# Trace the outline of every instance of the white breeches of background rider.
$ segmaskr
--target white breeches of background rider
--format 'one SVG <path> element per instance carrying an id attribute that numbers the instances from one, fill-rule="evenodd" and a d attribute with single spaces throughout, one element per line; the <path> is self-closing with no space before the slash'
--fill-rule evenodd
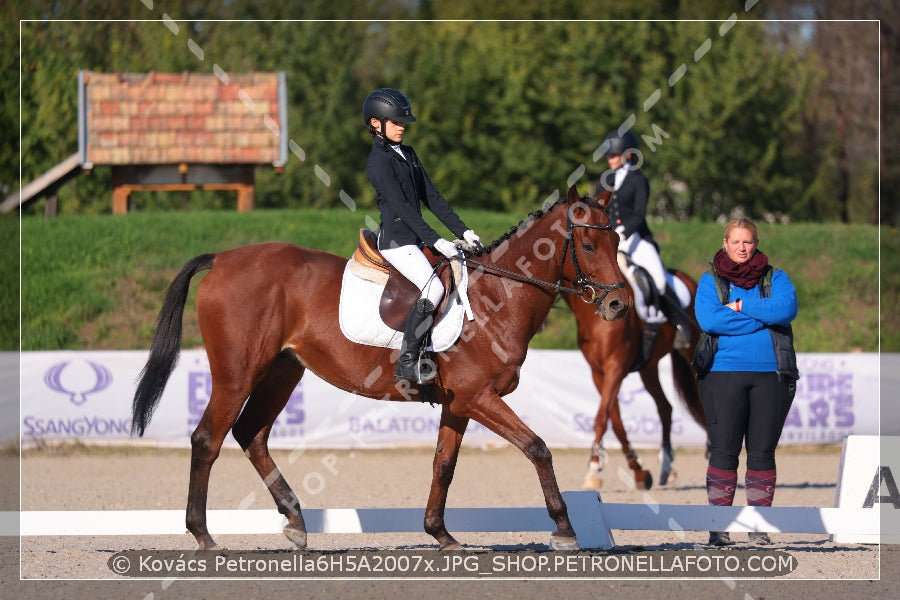
<path id="1" fill-rule="evenodd" d="M 652 279 L 660 295 L 664 295 L 666 290 L 666 269 L 654 245 L 641 237 L 639 233 L 635 232 L 627 238 L 620 238 L 618 250 L 629 255 L 634 263 L 644 268 Z M 662 323 L 666 321 L 665 315 L 655 306 L 649 306 L 646 301 L 639 303 L 644 305 L 646 312 L 640 311 L 642 320 L 648 323 Z"/>
<path id="2" fill-rule="evenodd" d="M 402 274 L 414 284 L 421 292 L 420 297 L 428 298 L 434 306 L 438 305 L 444 293 L 444 289 L 440 280 L 436 277 L 432 266 L 420 248 L 415 245 L 408 245 L 395 248 L 380 250 L 382 256 L 387 260 Z"/>

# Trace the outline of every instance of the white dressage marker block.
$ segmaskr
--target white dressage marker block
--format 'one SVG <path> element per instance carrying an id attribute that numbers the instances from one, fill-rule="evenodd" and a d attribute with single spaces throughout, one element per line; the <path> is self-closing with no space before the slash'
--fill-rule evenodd
<path id="1" fill-rule="evenodd" d="M 595 491 L 579 491 L 563 493 L 570 510 L 570 517 L 582 548 L 610 549 L 615 546 L 612 530 L 768 532 L 775 533 L 850 534 L 878 535 L 882 527 L 899 527 L 900 523 L 895 513 L 890 513 L 885 510 L 833 508 L 675 505 L 603 503 Z"/>
<path id="2" fill-rule="evenodd" d="M 862 532 L 835 532 L 832 541 L 846 543 L 879 543 L 900 544 L 900 528 L 896 525 L 900 512 L 900 492 L 897 487 L 900 482 L 900 436 L 873 436 L 851 435 L 844 438 L 834 505 L 843 509 L 861 509 L 882 514 L 881 530 L 870 533 Z"/>

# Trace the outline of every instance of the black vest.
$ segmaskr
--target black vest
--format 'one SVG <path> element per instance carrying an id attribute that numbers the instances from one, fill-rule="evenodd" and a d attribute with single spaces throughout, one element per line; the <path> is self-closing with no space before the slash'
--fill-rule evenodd
<path id="1" fill-rule="evenodd" d="M 793 341 L 793 334 L 791 325 L 770 325 L 766 327 L 770 332 L 776 359 L 777 371 L 781 376 L 799 380 L 799 373 Z M 695 353 L 693 365 L 699 376 L 705 376 L 712 364 L 712 359 L 717 346 L 718 336 L 712 336 L 702 332 Z M 707 272 L 714 278 L 719 298 L 722 304 L 727 304 L 729 300 L 729 282 L 718 275 L 711 263 Z M 775 268 L 768 264 L 763 274 L 760 278 L 758 285 L 761 298 L 771 298 L 772 276 Z"/>

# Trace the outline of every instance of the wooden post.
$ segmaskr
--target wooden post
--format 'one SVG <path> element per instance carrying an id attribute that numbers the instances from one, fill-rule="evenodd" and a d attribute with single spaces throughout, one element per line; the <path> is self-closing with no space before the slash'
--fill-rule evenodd
<path id="1" fill-rule="evenodd" d="M 45 204 L 45 218 L 52 218 L 57 216 L 58 212 L 58 195 L 55 193 L 47 197 Z"/>
<path id="2" fill-rule="evenodd" d="M 114 187 L 113 194 L 113 214 L 119 215 L 122 214 L 127 214 L 128 210 L 128 201 L 131 190 L 129 185 L 119 185 Z"/>
<path id="3" fill-rule="evenodd" d="M 237 191 L 238 196 L 237 203 L 237 208 L 238 212 L 244 212 L 253 211 L 255 199 L 254 187 L 252 184 L 248 185 L 244 184 L 237 184 Z"/>

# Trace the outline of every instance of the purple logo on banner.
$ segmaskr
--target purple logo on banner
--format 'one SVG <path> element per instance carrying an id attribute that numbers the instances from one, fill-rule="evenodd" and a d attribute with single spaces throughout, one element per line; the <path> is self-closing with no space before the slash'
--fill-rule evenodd
<path id="1" fill-rule="evenodd" d="M 120 438 L 130 432 L 130 418 L 120 418 L 91 414 L 89 407 L 85 406 L 88 395 L 96 394 L 110 387 L 113 377 L 110 369 L 98 363 L 90 361 L 65 361 L 53 365 L 44 373 L 43 382 L 50 390 L 68 396 L 69 401 L 78 408 L 78 416 L 69 416 L 66 411 L 58 411 L 66 414 L 61 416 L 54 412 L 52 417 L 39 414 L 28 413 L 22 415 L 21 432 L 23 439 L 40 439 L 47 438 L 58 439 L 81 438 Z"/>
<path id="2" fill-rule="evenodd" d="M 198 425 L 211 396 L 212 387 L 211 374 L 207 371 L 190 371 L 187 376 L 188 391 L 187 395 L 188 409 L 188 416 L 187 425 L 192 429 Z M 293 391 L 284 409 L 273 425 L 270 437 L 287 437 L 304 434 L 302 425 L 305 421 L 305 413 L 303 405 L 302 381 Z"/>
<path id="3" fill-rule="evenodd" d="M 782 437 L 782 442 L 811 443 L 837 442 L 851 433 L 856 420 L 854 412 L 853 383 L 853 373 L 850 368 L 831 359 L 807 360 L 805 364 L 800 365 L 801 374 L 793 404 L 787 417 Z"/>
<path id="4" fill-rule="evenodd" d="M 303 404 L 304 400 L 303 385 L 302 380 L 293 391 L 284 409 L 273 425 L 270 436 L 276 438 L 282 438 L 303 436 L 306 416 Z"/>
<path id="5" fill-rule="evenodd" d="M 188 374 L 188 391 L 187 395 L 188 401 L 188 425 L 195 428 L 198 424 L 211 395 L 211 376 L 209 372 L 203 371 L 190 371 Z"/>
<path id="6" fill-rule="evenodd" d="M 73 377 L 63 377 L 63 373 L 71 363 L 71 361 L 66 361 L 56 364 L 49 368 L 44 376 L 44 382 L 51 390 L 68 395 L 70 401 L 78 407 L 87 401 L 87 396 L 106 389 L 112 381 L 112 375 L 109 369 L 102 365 L 91 361 L 85 361 L 91 370 L 89 375 L 83 370 L 76 369 Z M 75 381 L 63 381 L 73 379 Z"/>

